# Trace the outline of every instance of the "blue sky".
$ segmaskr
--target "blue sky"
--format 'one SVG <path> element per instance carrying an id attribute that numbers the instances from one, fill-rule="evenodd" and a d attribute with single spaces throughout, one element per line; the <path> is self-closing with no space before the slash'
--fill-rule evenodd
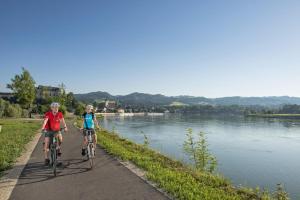
<path id="1" fill-rule="evenodd" d="M 38 84 L 56 85 L 64 81 L 68 90 L 77 93 L 96 91 L 107 91 L 113 94 L 127 94 L 133 92 L 160 93 L 167 95 L 188 95 L 214 97 L 227 96 L 279 96 L 283 95 L 300 96 L 300 1 L 283 0 L 218 0 L 201 1 L 165 0 L 120 0 L 92 1 L 40 0 L 32 1 L 0 0 L 0 91 L 6 91 L 5 86 L 16 73 L 20 73 L 22 65 L 29 70 Z"/>

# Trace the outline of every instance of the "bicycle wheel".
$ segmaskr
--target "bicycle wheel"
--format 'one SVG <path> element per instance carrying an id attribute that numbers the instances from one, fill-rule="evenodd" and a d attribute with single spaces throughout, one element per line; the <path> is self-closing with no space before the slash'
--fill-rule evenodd
<path id="1" fill-rule="evenodd" d="M 89 161 L 91 169 L 94 167 L 94 149 L 92 144 L 89 144 L 88 150 L 89 152 L 88 153 L 89 157 Z"/>
<path id="2" fill-rule="evenodd" d="M 55 147 L 53 147 L 51 152 L 52 162 L 52 167 L 54 176 L 58 175 L 57 174 L 57 151 Z"/>

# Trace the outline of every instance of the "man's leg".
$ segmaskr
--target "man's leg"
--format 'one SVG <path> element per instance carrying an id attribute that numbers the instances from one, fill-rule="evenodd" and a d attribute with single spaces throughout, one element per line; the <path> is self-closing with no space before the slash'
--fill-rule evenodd
<path id="1" fill-rule="evenodd" d="M 45 136 L 44 141 L 44 153 L 45 161 L 45 165 L 48 165 L 49 163 L 48 153 L 49 151 L 49 137 L 47 136 Z"/>
<path id="2" fill-rule="evenodd" d="M 61 146 L 63 139 L 61 132 L 60 134 L 59 132 L 56 136 L 56 137 L 58 141 L 58 156 L 61 156 L 62 152 L 61 154 Z"/>
<path id="3" fill-rule="evenodd" d="M 60 133 L 57 134 L 58 142 L 59 146 L 62 144 L 63 140 L 62 134 Z"/>

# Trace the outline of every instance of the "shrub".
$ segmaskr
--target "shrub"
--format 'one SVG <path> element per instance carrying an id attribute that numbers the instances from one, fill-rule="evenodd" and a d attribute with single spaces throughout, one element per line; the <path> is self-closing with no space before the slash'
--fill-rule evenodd
<path id="1" fill-rule="evenodd" d="M 142 136 L 143 134 L 144 140 L 143 145 L 144 147 L 148 147 L 150 142 L 149 143 L 149 139 L 146 134 L 142 131 L 141 132 Z"/>
<path id="2" fill-rule="evenodd" d="M 21 116 L 25 118 L 29 117 L 29 111 L 25 109 L 22 109 L 22 112 Z"/>
<path id="3" fill-rule="evenodd" d="M 277 200 L 289 200 L 289 198 L 288 194 L 285 190 L 282 184 L 278 184 L 277 187 L 277 188 L 274 194 L 274 198 Z"/>
<path id="4" fill-rule="evenodd" d="M 6 104 L 4 115 L 7 117 L 15 117 L 17 118 L 22 117 L 22 109 L 20 105 L 16 104 L 9 104 L 7 101 L 7 106 Z"/>
<path id="5" fill-rule="evenodd" d="M 0 99 L 0 118 L 3 117 L 4 117 L 5 107 L 5 101 L 2 99 Z"/>
<path id="6" fill-rule="evenodd" d="M 28 117 L 29 113 L 29 111 L 25 109 L 21 109 L 23 108 L 18 104 L 12 104 L 9 102 L 2 99 L 0 99 L 0 118 L 7 117 L 13 117 L 17 118 L 22 117 Z"/>
<path id="7" fill-rule="evenodd" d="M 200 132 L 198 136 L 199 136 L 198 140 L 197 140 L 193 137 L 193 133 L 192 129 L 188 129 L 187 132 L 187 139 L 184 143 L 183 148 L 184 146 L 184 151 L 189 157 L 192 162 L 193 162 L 196 169 L 202 171 L 214 172 L 217 166 L 217 162 L 216 157 L 211 154 L 208 149 L 208 146 L 206 138 L 204 132 Z"/>

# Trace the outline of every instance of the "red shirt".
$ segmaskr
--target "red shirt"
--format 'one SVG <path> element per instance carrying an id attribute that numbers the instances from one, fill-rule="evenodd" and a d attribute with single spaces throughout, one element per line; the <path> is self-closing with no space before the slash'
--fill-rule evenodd
<path id="1" fill-rule="evenodd" d="M 49 112 L 46 112 L 44 117 L 45 119 L 48 118 L 48 121 L 45 127 L 46 130 L 55 131 L 59 131 L 60 129 L 60 122 L 62 118 L 63 120 L 63 114 L 60 112 L 58 112 L 54 115 L 52 111 L 47 111 Z"/>

